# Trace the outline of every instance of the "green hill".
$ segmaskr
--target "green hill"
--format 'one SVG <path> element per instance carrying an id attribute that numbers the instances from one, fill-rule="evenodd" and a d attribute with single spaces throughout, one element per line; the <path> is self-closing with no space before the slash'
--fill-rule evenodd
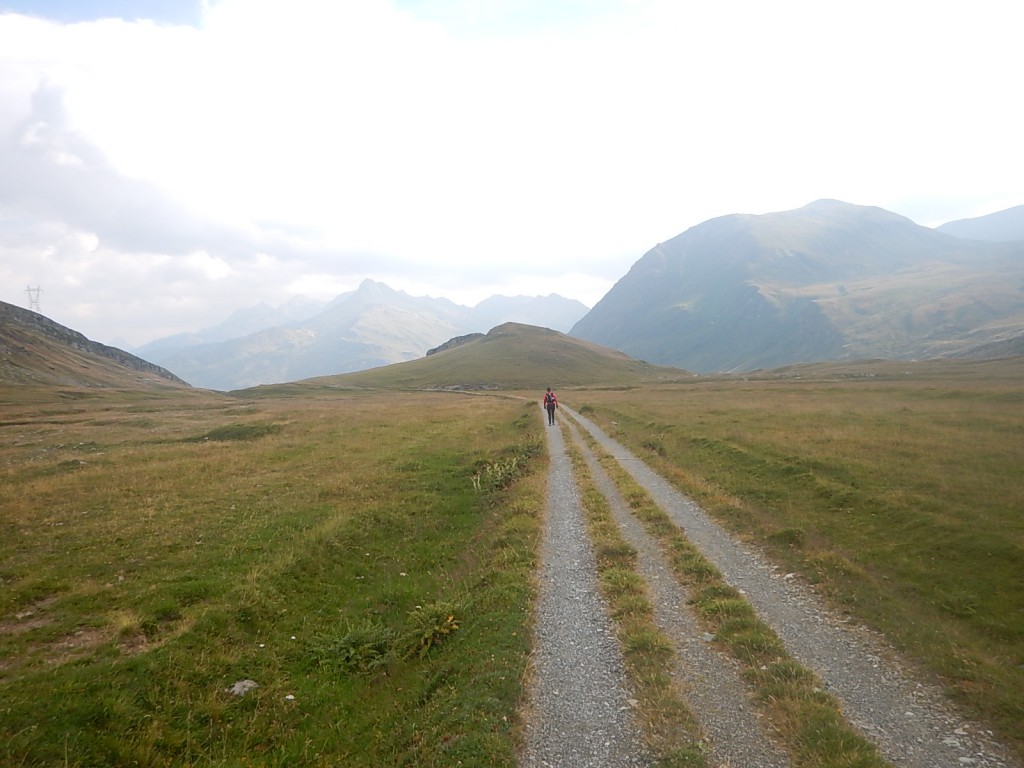
<path id="1" fill-rule="evenodd" d="M 549 329 L 515 323 L 507 323 L 496 327 L 487 334 L 413 361 L 404 362 L 353 373 L 309 379 L 293 384 L 271 385 L 242 390 L 247 394 L 265 395 L 320 387 L 382 389 L 510 390 L 541 389 L 549 385 L 558 388 L 573 386 L 628 386 L 648 382 L 686 378 L 691 375 L 680 369 L 657 366 L 633 359 L 620 352 Z"/>

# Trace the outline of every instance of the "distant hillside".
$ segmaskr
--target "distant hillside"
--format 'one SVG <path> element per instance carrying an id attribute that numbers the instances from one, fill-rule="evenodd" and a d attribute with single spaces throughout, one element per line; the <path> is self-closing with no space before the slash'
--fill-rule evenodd
<path id="1" fill-rule="evenodd" d="M 223 322 L 194 333 L 184 333 L 158 339 L 133 350 L 137 354 L 150 358 L 162 350 L 181 349 L 206 344 L 212 344 L 246 336 L 268 329 L 306 320 L 323 311 L 327 303 L 299 296 L 294 298 L 277 307 L 272 307 L 265 303 L 235 311 Z"/>
<path id="2" fill-rule="evenodd" d="M 510 322 L 536 326 L 566 332 L 589 310 L 583 303 L 554 294 L 546 296 L 493 296 L 478 303 L 470 312 L 471 323 L 478 332 L 484 332 L 497 326 Z"/>
<path id="3" fill-rule="evenodd" d="M 498 323 L 523 317 L 568 328 L 588 311 L 583 304 L 557 296 L 539 297 L 493 297 L 472 309 L 441 298 L 415 297 L 368 279 L 357 290 L 342 295 L 304 319 L 214 343 L 175 345 L 159 341 L 145 347 L 150 358 L 201 387 L 226 390 L 355 371 L 416 359 L 455 336 L 486 331 Z"/>
<path id="4" fill-rule="evenodd" d="M 1015 207 L 980 217 L 949 222 L 938 227 L 937 231 L 960 238 L 999 242 L 1024 241 L 1024 204 Z"/>
<path id="5" fill-rule="evenodd" d="M 82 334 L 57 323 L 42 315 L 0 301 L 0 382 L 11 384 L 139 388 L 157 385 L 188 386 L 186 382 L 164 369 L 125 351 L 89 340 Z"/>
<path id="6" fill-rule="evenodd" d="M 284 385 L 284 390 L 325 387 L 388 389 L 438 389 L 461 390 L 522 389 L 543 391 L 549 385 L 556 389 L 573 386 L 629 386 L 646 382 L 689 378 L 693 375 L 675 368 L 661 367 L 634 360 L 620 352 L 548 329 L 508 322 L 493 329 L 488 333 L 417 360 L 336 376 L 315 378 L 295 384 Z M 282 391 L 282 387 L 262 387 L 245 392 L 266 394 Z"/>
<path id="7" fill-rule="evenodd" d="M 794 211 L 762 215 L 729 215 L 700 224 L 647 252 L 570 333 L 623 351 L 633 357 L 701 372 L 753 370 L 803 362 L 865 358 L 918 359 L 962 354 L 1024 336 L 1024 244 L 998 244 L 964 240 L 920 226 L 903 217 L 881 209 L 823 200 Z"/>

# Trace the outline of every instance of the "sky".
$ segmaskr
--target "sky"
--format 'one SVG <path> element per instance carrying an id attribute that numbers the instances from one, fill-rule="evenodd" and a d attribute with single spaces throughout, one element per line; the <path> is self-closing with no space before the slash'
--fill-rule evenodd
<path id="1" fill-rule="evenodd" d="M 0 0 L 0 300 L 27 308 L 36 286 L 41 313 L 98 341 L 130 348 L 161 337 L 216 325 L 237 309 L 304 296 L 327 301 L 371 278 L 417 296 L 443 296 L 470 307 L 492 295 L 566 295 L 592 307 L 648 249 L 712 217 L 791 210 L 825 197 L 886 208 L 927 227 L 1024 204 L 1024 112 L 1020 101 L 1024 4 L 1017 0 L 311 0 Z"/>

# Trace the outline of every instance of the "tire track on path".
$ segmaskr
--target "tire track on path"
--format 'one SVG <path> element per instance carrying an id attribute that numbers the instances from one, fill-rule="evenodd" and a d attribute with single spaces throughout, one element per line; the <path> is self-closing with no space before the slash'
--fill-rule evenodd
<path id="1" fill-rule="evenodd" d="M 587 418 L 565 408 L 684 531 L 691 542 L 721 571 L 728 582 L 743 593 L 761 617 L 776 632 L 792 656 L 814 671 L 843 706 L 846 717 L 896 765 L 911 768 L 962 768 L 966 766 L 1020 766 L 1004 748 L 957 714 L 936 687 L 909 679 L 894 652 L 864 632 L 853 632 L 812 593 L 781 577 L 772 565 L 737 543 L 690 500 Z"/>
<path id="2" fill-rule="evenodd" d="M 526 768 L 611 768 L 649 765 L 643 742 L 630 706 L 624 666 L 612 626 L 599 592 L 595 560 L 586 531 L 577 488 L 560 428 L 546 428 L 550 462 L 545 526 L 542 537 L 539 594 L 535 618 L 534 642 L 524 750 L 519 764 Z"/>

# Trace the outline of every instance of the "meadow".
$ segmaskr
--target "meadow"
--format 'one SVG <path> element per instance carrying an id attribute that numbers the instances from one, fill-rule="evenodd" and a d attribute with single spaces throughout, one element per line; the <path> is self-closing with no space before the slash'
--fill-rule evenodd
<path id="1" fill-rule="evenodd" d="M 969 363 L 868 363 L 846 366 L 818 366 L 759 376 L 703 377 L 686 384 L 640 389 L 593 389 L 564 393 L 562 398 L 637 452 L 736 534 L 766 550 L 774 560 L 812 584 L 850 619 L 881 631 L 929 677 L 938 680 L 963 708 L 990 726 L 1020 753 L 1024 750 L 1024 391 L 1024 360 Z"/>
<path id="2" fill-rule="evenodd" d="M 514 765 L 517 716 L 526 668 L 538 513 L 542 508 L 540 423 L 533 408 L 510 398 L 436 394 L 341 395 L 253 401 L 188 391 L 155 395 L 70 391 L 26 395 L 21 389 L 2 401 L 0 460 L 0 763 L 6 765 L 453 765 Z M 227 690 L 247 679 L 258 685 L 241 696 Z"/>
<path id="3" fill-rule="evenodd" d="M 546 466 L 538 391 L 469 393 L 399 391 L 379 371 L 374 391 L 327 380 L 226 395 L 186 390 L 3 388 L 0 400 L 0 764 L 20 766 L 515 765 L 529 666 L 531 615 Z M 551 370 L 534 376 L 643 457 L 739 536 L 764 549 L 856 621 L 881 632 L 970 712 L 1024 756 L 1024 483 L 1024 360 L 978 363 L 875 363 L 801 368 L 753 376 L 699 377 L 564 388 Z M 690 715 L 668 688 L 653 687 L 643 696 L 671 739 L 685 753 Z M 655 682 L 663 648 L 652 641 L 650 659 L 634 653 L 628 662 Z M 637 608 L 633 633 L 650 634 L 638 596 L 623 594 Z M 258 686 L 239 696 L 228 689 L 247 679 Z M 602 552 L 622 550 L 608 530 Z"/>

